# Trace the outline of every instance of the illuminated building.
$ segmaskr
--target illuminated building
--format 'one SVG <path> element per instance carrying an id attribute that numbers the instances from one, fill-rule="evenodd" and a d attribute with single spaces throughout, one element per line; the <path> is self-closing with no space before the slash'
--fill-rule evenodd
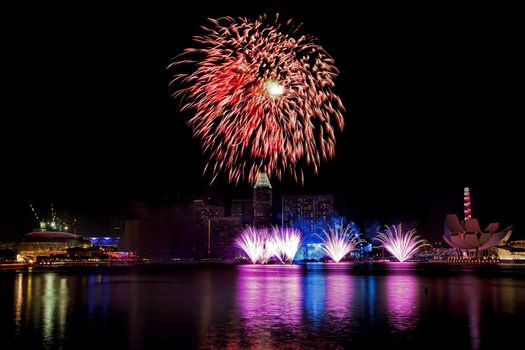
<path id="1" fill-rule="evenodd" d="M 464 210 L 465 220 L 461 222 L 456 214 L 447 214 L 445 222 L 445 231 L 443 238 L 447 244 L 461 252 L 462 256 L 473 256 L 478 257 L 479 254 L 489 250 L 497 246 L 505 244 L 510 237 L 513 230 L 511 225 L 498 233 L 499 223 L 490 223 L 485 229 L 481 229 L 478 220 L 472 217 L 472 212 L 470 204 L 470 191 L 466 187 L 464 193 Z"/>
<path id="2" fill-rule="evenodd" d="M 285 195 L 282 199 L 282 223 L 283 227 L 294 227 L 299 229 L 303 234 L 306 243 L 320 242 L 316 234 L 320 234 L 322 228 L 330 224 L 335 214 L 334 207 L 334 199 L 332 195 Z"/>
<path id="3" fill-rule="evenodd" d="M 254 214 L 253 205 L 253 200 L 249 199 L 234 199 L 231 203 L 231 216 L 240 217 L 243 226 L 248 225 L 253 225 L 253 212 Z"/>
<path id="4" fill-rule="evenodd" d="M 203 226 L 208 224 L 209 219 L 216 217 L 220 217 L 224 216 L 224 207 L 210 204 L 210 200 L 200 199 L 195 199 L 193 202 L 193 215 L 196 220 L 198 225 L 203 225 Z"/>
<path id="5" fill-rule="evenodd" d="M 196 256 L 201 257 L 205 256 L 210 257 L 211 251 L 210 252 L 211 219 L 224 216 L 224 207 L 210 204 L 210 198 L 205 199 L 195 199 L 192 204 L 193 218 L 196 224 L 196 233 L 197 237 L 195 237 L 194 242 L 195 244 L 193 249 Z"/>
<path id="6" fill-rule="evenodd" d="M 137 219 L 127 219 L 122 221 L 119 227 L 122 233 L 119 243 L 121 248 L 127 250 L 133 251 L 137 251 L 139 247 L 139 243 L 140 221 Z"/>
<path id="7" fill-rule="evenodd" d="M 464 190 L 464 216 L 465 220 L 471 219 L 472 217 L 471 202 L 470 193 L 470 189 L 467 187 L 465 187 Z"/>
<path id="8" fill-rule="evenodd" d="M 234 242 L 242 227 L 241 218 L 239 217 L 214 217 L 209 220 L 210 231 L 209 232 L 208 242 L 209 252 L 209 257 L 213 258 L 228 259 L 232 259 L 235 257 L 237 250 L 234 246 Z"/>
<path id="9" fill-rule="evenodd" d="M 30 257 L 45 256 L 55 254 L 65 254 L 68 248 L 84 247 L 88 247 L 92 244 L 86 239 L 78 235 L 64 232 L 39 231 L 37 232 L 32 232 L 25 235 L 20 242 L 15 245 L 15 248 L 19 251 L 20 255 Z"/>
<path id="10" fill-rule="evenodd" d="M 92 246 L 101 247 L 119 247 L 120 237 L 114 236 L 91 236 L 86 238 L 91 242 Z"/>
<path id="11" fill-rule="evenodd" d="M 253 190 L 253 225 L 256 227 L 267 227 L 271 225 L 273 220 L 272 210 L 273 206 L 272 199 L 272 187 L 269 180 L 267 175 L 264 173 L 259 173 L 256 183 Z"/>
<path id="12" fill-rule="evenodd" d="M 293 227 L 297 228 L 302 232 L 304 239 L 304 245 L 302 250 L 303 258 L 312 258 L 316 259 L 320 258 L 324 255 L 320 243 L 320 238 L 316 235 L 321 234 L 321 229 L 329 225 L 335 214 L 332 195 L 284 195 L 282 198 L 282 227 Z"/>
<path id="13" fill-rule="evenodd" d="M 44 256 L 55 254 L 64 254 L 69 248 L 84 247 L 90 247 L 91 243 L 83 237 L 70 232 L 76 231 L 76 220 L 64 214 L 58 216 L 52 204 L 50 208 L 50 217 L 39 216 L 32 205 L 30 205 L 33 214 L 39 225 L 34 231 L 27 234 L 14 246 L 19 252 L 21 256 L 31 257 Z"/>
<path id="14" fill-rule="evenodd" d="M 497 254 L 500 260 L 506 262 L 515 262 L 519 261 L 521 262 L 525 261 L 525 240 L 518 240 L 516 241 L 510 241 L 507 245 L 500 247 L 495 248 Z"/>

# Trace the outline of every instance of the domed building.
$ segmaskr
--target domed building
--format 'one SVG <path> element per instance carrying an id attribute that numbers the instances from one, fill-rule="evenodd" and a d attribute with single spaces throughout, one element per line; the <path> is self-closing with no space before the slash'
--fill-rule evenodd
<path id="1" fill-rule="evenodd" d="M 36 219 L 39 224 L 39 228 L 34 229 L 31 233 L 25 234 L 19 242 L 13 247 L 18 250 L 20 255 L 33 258 L 40 256 L 46 256 L 56 254 L 65 254 L 68 248 L 83 247 L 90 247 L 91 243 L 85 238 L 69 231 L 75 231 L 76 220 L 67 217 L 63 219 L 56 214 L 51 204 L 51 217 L 46 220 L 43 216 L 39 216 L 31 204 L 29 205 Z"/>
<path id="2" fill-rule="evenodd" d="M 468 188 L 465 188 L 465 212 L 465 220 L 461 223 L 457 215 L 453 214 L 447 214 L 445 222 L 445 231 L 443 238 L 448 245 L 461 251 L 463 255 L 470 256 L 474 255 L 477 256 L 481 252 L 486 251 L 497 246 L 505 244 L 512 234 L 512 225 L 498 232 L 499 223 L 490 223 L 485 229 L 481 229 L 478 219 L 472 218 L 470 202 L 470 192 Z"/>
<path id="3" fill-rule="evenodd" d="M 55 254 L 65 254 L 68 248 L 81 247 L 88 247 L 92 245 L 86 238 L 72 233 L 56 231 L 35 231 L 24 235 L 22 239 L 15 247 L 21 255 L 30 257 L 45 256 Z"/>

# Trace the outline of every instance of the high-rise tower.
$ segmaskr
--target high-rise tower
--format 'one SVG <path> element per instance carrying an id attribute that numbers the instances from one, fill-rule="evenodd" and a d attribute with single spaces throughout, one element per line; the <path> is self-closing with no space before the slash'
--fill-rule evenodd
<path id="1" fill-rule="evenodd" d="M 257 227 L 269 227 L 272 223 L 272 187 L 269 180 L 267 175 L 264 173 L 259 173 L 256 183 L 253 190 L 253 225 Z"/>
<path id="2" fill-rule="evenodd" d="M 465 187 L 464 190 L 464 216 L 465 221 L 472 218 L 471 203 L 470 192 L 469 187 Z"/>

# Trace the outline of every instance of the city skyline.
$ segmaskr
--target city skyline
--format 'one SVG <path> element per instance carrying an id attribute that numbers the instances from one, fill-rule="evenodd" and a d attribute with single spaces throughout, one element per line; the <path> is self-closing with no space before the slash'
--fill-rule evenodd
<path id="1" fill-rule="evenodd" d="M 522 224 L 523 179 L 520 171 L 522 130 L 520 85 L 522 14 L 515 5 L 492 3 L 397 3 L 286 0 L 242 1 L 217 2 L 19 3 L 4 5 L 3 80 L 0 190 L 0 325 L 7 349 L 355 349 L 495 349 L 512 347 L 522 342 L 521 326 L 525 321 L 525 233 Z M 436 331 L 446 327 L 448 336 L 436 336 Z"/>
<path id="2" fill-rule="evenodd" d="M 262 13 L 276 13 L 304 24 L 334 58 L 340 71 L 335 87 L 347 108 L 345 130 L 337 135 L 335 158 L 321 164 L 318 177 L 311 171 L 305 173 L 305 187 L 286 177 L 281 183 L 271 180 L 276 197 L 288 194 L 332 194 L 340 214 L 356 220 L 375 219 L 390 223 L 398 219 L 420 226 L 433 234 L 442 228 L 445 213 L 460 213 L 462 187 L 471 186 L 474 214 L 483 221 L 518 225 L 519 183 L 516 171 L 518 128 L 513 127 L 515 94 L 509 84 L 512 80 L 512 64 L 516 56 L 514 22 L 498 20 L 498 13 L 485 8 L 436 9 L 432 15 L 422 10 L 419 16 L 413 16 L 400 7 L 377 9 L 355 6 L 347 10 L 337 3 L 321 8 L 269 2 L 261 5 L 245 4 L 195 5 L 173 12 L 150 5 L 145 8 L 126 7 L 127 16 L 118 9 L 87 8 L 82 10 L 94 20 L 87 20 L 72 12 L 67 16 L 60 16 L 50 7 L 14 11 L 14 17 L 34 35 L 28 37 L 18 34 L 24 45 L 8 40 L 8 59 L 11 103 L 16 105 L 11 136 L 15 140 L 2 139 L 5 158 L 3 180 L 5 190 L 0 219 L 0 241 L 22 234 L 32 216 L 27 206 L 30 201 L 43 206 L 53 203 L 77 215 L 81 226 L 87 221 L 97 222 L 127 206 L 133 200 L 215 195 L 226 200 L 249 197 L 252 188 L 247 184 L 229 185 L 221 175 L 210 188 L 211 176 L 201 176 L 204 160 L 186 124 L 189 114 L 178 113 L 178 102 L 171 100 L 170 73 L 166 67 L 190 42 L 206 18 L 228 15 L 254 17 Z M 157 20 L 157 26 L 140 27 L 137 20 L 149 15 Z M 493 18 L 494 26 L 484 26 L 486 17 Z M 520 239 L 524 235 L 518 226 L 514 235 Z"/>

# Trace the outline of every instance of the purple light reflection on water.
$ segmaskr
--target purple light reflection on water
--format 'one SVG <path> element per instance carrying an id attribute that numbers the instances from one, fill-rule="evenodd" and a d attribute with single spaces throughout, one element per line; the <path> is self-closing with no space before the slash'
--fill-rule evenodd
<path id="1" fill-rule="evenodd" d="M 351 312 L 351 305 L 353 294 L 354 285 L 353 284 L 353 276 L 349 275 L 347 272 L 349 268 L 349 264 L 343 263 L 338 263 L 337 267 L 330 267 L 335 270 L 333 273 L 327 274 L 325 278 L 326 300 L 326 313 L 328 317 L 331 317 L 337 320 L 341 320 L 347 317 L 352 317 Z"/>
<path id="2" fill-rule="evenodd" d="M 301 288 L 301 267 L 296 265 L 242 265 L 238 267 L 237 292 L 237 303 L 245 340 L 250 348 L 275 348 L 281 342 L 283 337 L 298 337 L 301 323 L 303 295 Z"/>
<path id="3" fill-rule="evenodd" d="M 329 323 L 331 331 L 343 332 L 348 325 L 348 321 L 351 317 L 350 312 L 354 285 L 352 281 L 355 277 L 348 273 L 351 264 L 310 264 L 301 266 L 271 265 L 262 266 L 252 265 L 238 266 L 237 302 L 241 323 L 247 338 L 252 339 L 251 346 L 270 346 L 274 343 L 278 345 L 278 340 L 284 330 L 288 333 L 287 337 L 294 335 L 299 336 L 306 333 L 323 331 Z"/>
<path id="4" fill-rule="evenodd" d="M 2 272 L 0 325 L 6 335 L 6 349 L 65 348 L 85 347 L 96 348 L 102 338 L 110 348 L 167 349 L 282 349 L 383 348 L 394 347 L 419 349 L 428 348 L 494 349 L 511 347 L 521 340 L 520 326 L 525 323 L 525 267 L 435 265 L 407 263 L 387 264 L 327 264 L 240 266 L 180 266 L 119 269 L 81 269 L 24 273 Z M 85 334 L 97 334 L 91 338 Z"/>
<path id="5" fill-rule="evenodd" d="M 468 313 L 469 327 L 470 341 L 471 349 L 476 350 L 480 349 L 480 317 L 481 313 L 480 308 L 481 301 L 480 299 L 481 295 L 479 283 L 471 276 L 467 276 L 465 279 L 464 290 L 465 298 L 468 302 L 467 305 Z"/>
<path id="6" fill-rule="evenodd" d="M 402 331 L 407 331 L 415 328 L 419 319 L 420 315 L 418 311 L 418 299 L 421 293 L 417 277 L 411 274 L 404 274 L 400 270 L 398 274 L 394 272 L 386 277 L 386 300 L 388 308 L 387 313 L 388 321 L 395 330 Z"/>

